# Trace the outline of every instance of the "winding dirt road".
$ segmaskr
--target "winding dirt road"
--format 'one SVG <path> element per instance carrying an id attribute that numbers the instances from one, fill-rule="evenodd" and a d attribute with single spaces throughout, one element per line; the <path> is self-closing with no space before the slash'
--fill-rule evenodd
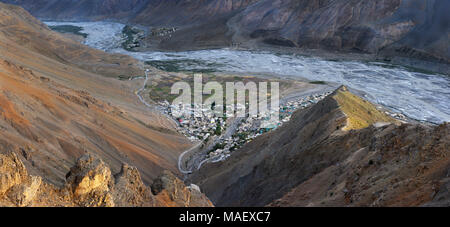
<path id="1" fill-rule="evenodd" d="M 145 71 L 145 79 L 143 85 L 140 89 L 135 92 L 136 95 L 143 104 L 147 107 L 151 109 L 154 109 L 154 107 L 146 101 L 145 100 L 143 96 L 140 94 L 144 91 L 149 80 L 149 74 L 148 76 L 149 71 L 147 68 Z M 181 154 L 180 155 L 178 159 L 178 167 L 179 171 L 183 174 L 191 174 L 192 172 L 193 171 L 183 170 L 182 164 L 184 156 L 189 153 L 198 148 L 202 145 L 203 142 L 199 142 L 198 144 L 189 149 L 185 151 Z M 175 121 L 169 117 L 167 118 L 173 121 Z"/>

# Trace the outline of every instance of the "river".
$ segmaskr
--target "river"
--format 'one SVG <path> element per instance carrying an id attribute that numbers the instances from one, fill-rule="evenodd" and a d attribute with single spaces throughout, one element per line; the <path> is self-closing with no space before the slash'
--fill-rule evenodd
<path id="1" fill-rule="evenodd" d="M 215 71 L 237 73 L 269 74 L 294 78 L 302 78 L 314 81 L 324 81 L 342 84 L 362 92 L 367 100 L 384 106 L 395 112 L 402 113 L 409 117 L 417 120 L 435 123 L 450 122 L 450 79 L 447 75 L 431 74 L 410 70 L 404 67 L 375 62 L 349 61 L 330 61 L 315 57 L 309 57 L 293 54 L 279 54 L 263 51 L 247 51 L 227 49 L 193 51 L 181 52 L 130 52 L 121 48 L 123 24 L 107 22 L 45 22 L 49 25 L 72 25 L 82 27 L 88 36 L 85 40 L 86 45 L 109 52 L 126 54 L 143 61 L 150 61 L 169 62 L 183 70 L 210 69 Z"/>

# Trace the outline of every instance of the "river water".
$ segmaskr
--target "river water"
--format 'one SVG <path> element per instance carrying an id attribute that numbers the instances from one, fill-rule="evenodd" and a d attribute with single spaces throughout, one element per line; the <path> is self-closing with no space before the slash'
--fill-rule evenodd
<path id="1" fill-rule="evenodd" d="M 49 25 L 72 25 L 82 27 L 88 36 L 85 41 L 86 45 L 112 53 L 120 53 L 130 55 L 140 60 L 147 61 L 169 62 L 184 70 L 210 70 L 226 72 L 261 74 L 271 74 L 293 78 L 303 78 L 314 81 L 324 81 L 342 84 L 363 92 L 369 101 L 385 106 L 395 112 L 402 113 L 411 118 L 434 123 L 450 122 L 450 77 L 443 75 L 411 71 L 404 67 L 374 62 L 344 61 L 328 61 L 320 58 L 289 54 L 278 54 L 260 51 L 244 51 L 228 49 L 192 51 L 182 52 L 130 52 L 121 48 L 123 24 L 106 22 L 45 22 Z"/>

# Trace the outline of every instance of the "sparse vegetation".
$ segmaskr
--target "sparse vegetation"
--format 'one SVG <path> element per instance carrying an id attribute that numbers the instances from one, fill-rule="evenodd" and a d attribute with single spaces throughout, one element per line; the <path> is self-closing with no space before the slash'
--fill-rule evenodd
<path id="1" fill-rule="evenodd" d="M 192 88 L 194 84 L 193 76 L 189 76 L 185 78 L 178 77 L 174 76 L 165 77 L 164 78 L 147 85 L 146 90 L 148 88 L 149 96 L 152 100 L 156 102 L 167 101 L 170 103 L 180 95 L 171 95 L 171 88 L 175 82 L 185 82 L 189 84 Z M 218 76 L 214 74 L 210 73 L 203 73 L 203 84 L 210 82 L 217 82 L 223 86 L 222 88 L 225 89 L 226 82 L 242 82 L 245 84 L 249 82 L 253 82 L 257 84 L 260 82 L 268 82 L 275 81 L 280 82 L 280 87 L 287 88 L 292 85 L 287 81 L 269 80 L 255 77 L 251 76 L 234 76 L 222 75 Z M 212 94 L 203 94 L 203 101 L 213 96 L 215 91 L 213 89 Z M 246 90 L 246 101 L 248 101 L 249 92 Z M 237 98 L 237 91 L 235 91 L 235 102 Z M 128 78 L 127 77 L 118 77 L 123 80 Z M 224 97 L 223 103 L 226 103 L 226 97 Z M 270 92 L 268 95 L 270 99 Z M 270 85 L 268 90 L 270 91 Z"/>
<path id="2" fill-rule="evenodd" d="M 132 76 L 120 75 L 118 77 L 119 80 L 125 81 L 130 79 L 131 77 Z"/>
<path id="3" fill-rule="evenodd" d="M 171 103 L 178 95 L 172 95 L 171 92 L 171 87 L 167 85 L 154 85 L 150 86 L 147 86 L 147 89 L 149 89 L 149 95 L 152 100 L 156 102 L 167 101 Z"/>
<path id="4" fill-rule="evenodd" d="M 215 135 L 220 136 L 222 133 L 222 128 L 219 123 L 218 125 L 217 123 L 217 126 L 214 132 Z"/>
<path id="5" fill-rule="evenodd" d="M 132 27 L 132 26 L 127 25 L 123 28 L 122 32 L 123 34 L 126 38 L 122 45 L 123 48 L 128 51 L 134 51 L 133 48 L 135 47 L 139 47 L 140 45 L 137 37 L 141 32 L 141 31 L 137 29 Z"/>
<path id="6" fill-rule="evenodd" d="M 70 25 L 59 25 L 57 26 L 49 26 L 49 28 L 60 33 L 69 33 L 81 36 L 85 38 L 89 37 L 87 36 L 89 35 L 80 31 L 83 31 L 83 28 L 81 27 Z"/>
<path id="7" fill-rule="evenodd" d="M 311 81 L 310 84 L 324 85 L 328 84 L 324 81 Z"/>
<path id="8" fill-rule="evenodd" d="M 160 60 L 148 61 L 145 63 L 161 70 L 169 72 L 183 72 L 204 73 L 210 73 L 217 72 L 217 68 L 221 66 L 220 64 L 214 63 L 209 63 L 205 61 L 190 59 L 184 59 L 180 60 Z M 195 68 L 199 66 L 202 68 Z"/>

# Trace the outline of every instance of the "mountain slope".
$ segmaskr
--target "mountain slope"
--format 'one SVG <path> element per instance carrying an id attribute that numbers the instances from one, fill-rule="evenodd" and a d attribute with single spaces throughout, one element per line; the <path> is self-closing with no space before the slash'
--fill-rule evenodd
<path id="1" fill-rule="evenodd" d="M 351 154 L 339 163 L 330 166 L 297 186 L 281 198 L 270 204 L 272 206 L 399 206 L 422 206 L 442 201 L 442 197 L 447 196 L 446 202 L 449 203 L 447 186 L 450 163 L 448 147 L 450 142 L 450 126 L 446 124 L 431 128 L 420 125 L 403 125 L 399 127 L 384 127 L 377 129 L 368 129 L 354 135 L 359 137 L 363 135 L 367 136 L 368 145 L 360 148 L 350 148 Z"/>
<path id="2" fill-rule="evenodd" d="M 132 19 L 131 22 L 145 25 L 160 26 L 178 26 L 200 24 L 208 23 L 222 17 L 230 16 L 254 2 L 259 0 L 201 0 L 193 1 L 173 0 L 169 1 L 163 0 L 150 0 L 147 6 Z"/>
<path id="3" fill-rule="evenodd" d="M 20 5 L 28 11 L 32 12 L 34 16 L 47 19 L 57 19 L 62 20 L 66 19 L 71 20 L 85 20 L 89 19 L 94 20 L 98 20 L 111 18 L 122 19 L 126 19 L 137 13 L 145 7 L 146 7 L 150 0 L 81 0 L 77 1 L 67 0 L 38 0 L 34 1 L 20 0 L 6 0 L 5 3 Z"/>
<path id="4" fill-rule="evenodd" d="M 336 50 L 354 50 L 372 53 L 385 49 L 410 57 L 418 57 L 428 60 L 432 59 L 449 63 L 450 51 L 448 46 L 450 30 L 448 22 L 450 18 L 446 11 L 450 6 L 448 1 L 393 0 L 365 1 L 361 0 L 325 1 L 278 1 L 262 0 L 247 8 L 231 21 L 237 26 L 237 31 L 246 37 L 261 39 L 267 43 L 312 48 L 322 48 Z M 408 48 L 409 53 L 402 53 L 401 47 Z M 416 54 L 410 53 L 415 50 Z M 420 52 L 425 56 L 420 56 Z"/>
<path id="5" fill-rule="evenodd" d="M 200 186 L 216 206 L 264 206 L 268 205 L 281 206 L 324 206 L 417 205 L 421 205 L 432 200 L 432 190 L 437 190 L 445 178 L 450 164 L 448 146 L 450 142 L 449 133 L 449 124 L 438 127 L 432 127 L 421 125 L 402 125 L 380 112 L 368 102 L 354 96 L 342 87 L 336 92 L 317 104 L 305 110 L 296 112 L 290 122 L 277 130 L 257 138 L 232 155 L 228 160 L 222 163 L 208 164 L 192 176 L 191 180 Z M 374 201 L 380 197 L 367 192 L 382 193 L 386 196 L 384 200 Z M 396 189 L 388 190 L 393 181 L 401 182 Z M 364 121 L 359 121 L 361 114 L 366 114 Z M 418 182 L 415 185 L 406 182 Z"/>
<path id="6" fill-rule="evenodd" d="M 428 68 L 435 67 L 437 71 L 448 73 L 450 60 L 449 38 L 450 34 L 450 15 L 446 12 L 450 5 L 450 1 L 434 0 L 427 1 L 417 0 L 379 0 L 375 1 L 353 0 L 285 0 L 281 1 L 265 0 L 204 0 L 192 1 L 170 0 L 136 0 L 132 1 L 118 0 L 73 1 L 67 0 L 1 0 L 5 2 L 21 5 L 40 18 L 63 20 L 117 20 L 128 23 L 155 26 L 181 26 L 183 29 L 175 33 L 158 48 L 173 50 L 226 47 L 236 42 L 251 48 L 256 48 L 263 44 L 301 48 L 333 50 L 377 54 L 382 59 L 401 62 L 402 58 L 413 58 L 428 62 L 431 61 L 438 65 L 428 65 Z M 417 64 L 417 62 L 402 60 L 407 64 Z"/>
<path id="7" fill-rule="evenodd" d="M 143 25 L 170 26 L 175 26 L 188 25 L 198 23 L 204 23 L 205 19 L 210 20 L 230 14 L 249 5 L 258 0 L 198 0 L 194 1 L 176 0 L 81 0 L 75 2 L 71 0 L 38 0 L 34 1 L 24 0 L 3 0 L 3 2 L 22 6 L 29 11 L 35 16 L 43 19 L 62 20 L 106 20 L 111 19 L 131 22 Z"/>
<path id="8" fill-rule="evenodd" d="M 151 113 L 132 92 L 142 85 L 142 81 L 122 82 L 116 79 L 118 75 L 142 75 L 143 71 L 140 63 L 127 56 L 119 55 L 112 55 L 86 47 L 51 31 L 21 8 L 0 3 L 0 150 L 5 152 L 10 151 L 19 154 L 31 174 L 41 176 L 52 184 L 61 185 L 64 181 L 65 175 L 78 157 L 86 153 L 96 154 L 108 164 L 114 173 L 119 172 L 123 162 L 129 163 L 139 169 L 145 182 L 149 183 L 165 169 L 177 173 L 176 162 L 179 154 L 191 145 L 185 138 L 170 130 L 171 123 L 158 113 Z"/>

